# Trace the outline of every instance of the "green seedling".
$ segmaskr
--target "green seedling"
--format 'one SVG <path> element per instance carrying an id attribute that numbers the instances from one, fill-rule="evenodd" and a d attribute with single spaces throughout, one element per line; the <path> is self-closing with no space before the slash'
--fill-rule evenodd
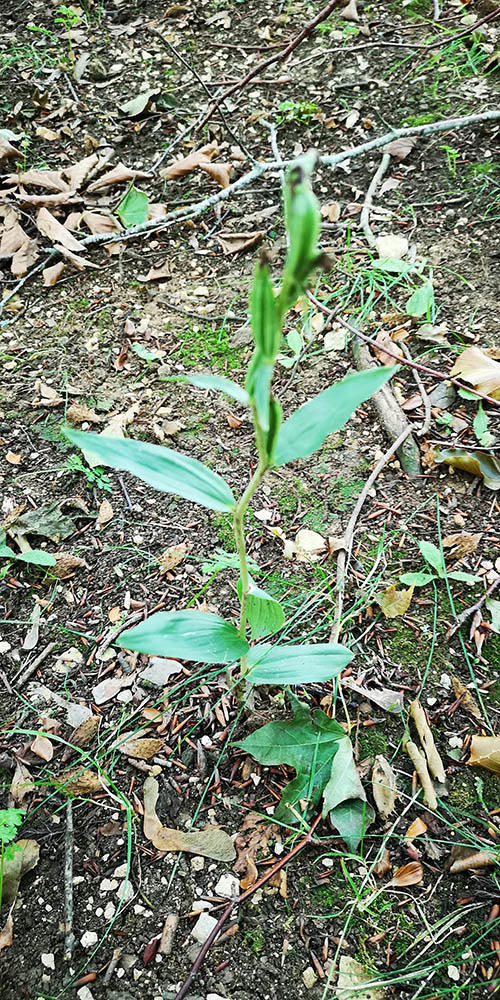
<path id="1" fill-rule="evenodd" d="M 470 585 L 474 585 L 480 582 L 480 578 L 466 572 L 458 571 L 447 571 L 443 553 L 434 544 L 424 540 L 417 542 L 419 548 L 422 556 L 432 571 L 414 572 L 406 573 L 399 577 L 400 581 L 406 585 L 420 587 L 426 585 L 434 580 L 451 579 L 457 581 L 466 583 Z"/>
<path id="2" fill-rule="evenodd" d="M 250 573 L 245 537 L 245 520 L 251 501 L 270 470 L 313 455 L 329 435 L 341 428 L 361 403 L 373 395 L 393 375 L 393 367 L 376 368 L 350 375 L 312 398 L 284 421 L 281 407 L 271 387 L 286 314 L 304 292 L 311 274 L 322 262 L 316 245 L 320 226 L 319 208 L 310 183 L 314 155 L 306 154 L 289 172 L 285 195 L 285 220 L 290 243 L 279 288 L 273 286 L 265 253 L 258 262 L 250 296 L 250 320 L 255 348 L 243 387 L 221 376 L 182 375 L 182 381 L 225 393 L 247 408 L 253 424 L 257 460 L 253 476 L 239 495 L 212 469 L 180 452 L 136 440 L 124 440 L 68 429 L 65 433 L 84 453 L 113 467 L 130 472 L 158 491 L 170 493 L 226 516 L 231 524 L 239 572 L 237 591 L 240 607 L 238 625 L 215 614 L 189 610 L 156 613 L 134 628 L 123 632 L 116 643 L 129 650 L 209 664 L 227 664 L 228 678 L 240 697 L 256 685 L 302 685 L 335 679 L 353 658 L 350 650 L 341 644 L 284 642 L 278 637 L 287 635 L 284 610 L 279 602 L 256 584 Z M 286 792 L 287 818 L 293 822 L 301 799 L 313 806 L 329 788 L 324 809 L 344 831 L 350 815 L 359 842 L 369 810 L 359 791 L 352 752 L 342 751 L 340 772 L 332 772 L 332 755 L 348 740 L 343 729 L 331 720 L 316 711 L 312 725 L 307 707 L 293 699 L 298 742 L 290 763 L 300 762 L 301 780 Z M 319 773 L 315 763 L 325 738 L 332 752 L 327 755 Z M 273 737 L 272 754 L 287 759 L 285 745 L 277 746 Z M 262 754 L 269 756 L 268 737 L 262 728 Z M 253 733 L 252 752 L 259 758 L 259 736 Z M 344 800 L 359 803 L 346 812 Z M 334 795 L 330 784 L 331 774 L 338 787 Z M 306 749 L 302 745 L 304 731 L 308 733 Z"/>
<path id="3" fill-rule="evenodd" d="M 11 843 L 17 837 L 18 829 L 22 824 L 24 816 L 24 810 L 13 808 L 7 808 L 5 809 L 0 809 L 0 906 L 1 906 L 3 890 L 3 883 L 4 863 L 14 857 L 15 852 L 20 849 Z"/>
<path id="4" fill-rule="evenodd" d="M 80 456 L 76 454 L 68 457 L 65 463 L 65 468 L 73 472 L 80 473 L 85 477 L 87 485 L 90 489 L 95 487 L 107 492 L 112 492 L 112 488 L 111 481 L 102 468 L 98 466 L 94 468 L 85 465 Z"/>
<path id="5" fill-rule="evenodd" d="M 71 33 L 72 28 L 80 23 L 80 18 L 74 9 L 65 5 L 61 5 L 57 10 L 54 22 L 57 25 L 62 25 L 67 35 L 69 57 L 71 66 L 74 72 L 75 60 L 72 44 Z"/>
<path id="6" fill-rule="evenodd" d="M 477 411 L 473 421 L 473 430 L 477 440 L 481 446 L 487 448 L 495 443 L 496 438 L 489 429 L 490 419 L 484 409 L 482 401 L 473 393 L 465 389 L 458 389 L 458 395 L 462 398 L 477 403 Z"/>
<path id="7" fill-rule="evenodd" d="M 298 124 L 309 124 L 312 119 L 317 117 L 321 114 L 321 110 L 319 106 L 313 102 L 285 100 L 280 103 L 278 107 L 278 114 L 276 117 L 276 124 L 280 126 L 287 123 L 294 122 Z"/>

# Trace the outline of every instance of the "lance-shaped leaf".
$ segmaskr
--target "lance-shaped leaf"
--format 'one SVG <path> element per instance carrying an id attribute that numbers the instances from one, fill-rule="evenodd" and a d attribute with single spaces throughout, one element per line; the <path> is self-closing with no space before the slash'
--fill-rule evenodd
<path id="1" fill-rule="evenodd" d="M 270 389 L 273 372 L 273 366 L 264 359 L 260 352 L 256 352 L 253 359 L 247 375 L 246 386 L 248 390 L 249 396 L 255 407 L 258 423 L 264 432 L 269 431 L 270 425 Z"/>
<path id="2" fill-rule="evenodd" d="M 294 684 L 317 683 L 329 680 L 341 673 L 352 659 L 354 654 L 344 646 L 336 644 L 319 644 L 281 646 L 262 643 L 251 648 L 248 655 L 248 662 L 251 669 L 246 678 L 253 684 L 274 684 L 283 685 Z"/>
<path id="3" fill-rule="evenodd" d="M 332 823 L 339 831 L 351 852 L 356 850 L 366 828 L 375 818 L 374 809 L 366 802 L 366 795 L 357 772 L 350 740 L 345 736 L 339 743 L 337 753 L 332 762 L 330 777 L 323 794 L 323 816 L 329 816 Z"/>
<path id="4" fill-rule="evenodd" d="M 251 630 L 251 638 L 255 639 L 276 632 L 284 623 L 284 613 L 280 603 L 265 591 L 258 587 L 254 580 L 249 576 L 249 590 L 247 606 L 247 615 Z M 240 578 L 237 586 L 240 602 L 242 597 L 242 587 Z"/>
<path id="5" fill-rule="evenodd" d="M 230 489 L 223 479 L 199 461 L 167 448 L 129 439 L 120 439 L 65 429 L 66 436 L 86 453 L 115 468 L 128 471 L 159 491 L 171 493 L 214 510 L 228 512 L 234 508 L 236 501 Z"/>
<path id="6" fill-rule="evenodd" d="M 229 663 L 238 659 L 248 651 L 248 643 L 239 637 L 236 627 L 218 615 L 189 610 L 174 612 L 161 612 L 154 614 L 135 627 L 122 633 L 116 643 L 127 649 L 147 654 L 212 664 L 219 663 Z"/>
<path id="7" fill-rule="evenodd" d="M 306 799 L 312 808 L 318 803 L 322 792 L 330 777 L 332 760 L 337 751 L 340 740 L 345 739 L 345 732 L 338 722 L 330 718 L 321 710 L 314 710 L 311 720 L 310 709 L 291 694 L 290 699 L 294 713 L 293 719 L 272 722 L 262 727 L 242 741 L 236 744 L 264 765 L 288 764 L 296 769 L 297 777 L 287 785 L 275 813 L 276 819 L 295 825 L 297 818 L 290 807 L 298 809 L 299 800 Z"/>
<path id="8" fill-rule="evenodd" d="M 8 545 L 0 544 L 0 558 L 6 558 L 15 559 L 29 564 L 48 567 L 56 565 L 57 561 L 53 555 L 43 550 L 31 549 L 25 552 L 19 553 L 14 552 Z"/>
<path id="9" fill-rule="evenodd" d="M 202 389 L 211 389 L 222 392 L 244 405 L 249 405 L 249 397 L 246 390 L 233 381 L 222 376 L 204 374 L 169 376 L 164 381 L 170 381 L 185 382 Z"/>
<path id="10" fill-rule="evenodd" d="M 392 366 L 371 369 L 350 375 L 315 397 L 295 411 L 280 429 L 275 456 L 275 464 L 282 465 L 298 458 L 304 458 L 314 453 L 322 444 L 329 434 L 340 429 L 360 404 L 369 398 L 385 384 L 396 369 Z"/>
<path id="11" fill-rule="evenodd" d="M 250 293 L 250 316 L 252 332 L 256 347 L 266 362 L 272 365 L 281 340 L 281 329 L 278 323 L 278 319 L 276 301 L 269 274 L 269 267 L 265 264 L 259 261 Z"/>

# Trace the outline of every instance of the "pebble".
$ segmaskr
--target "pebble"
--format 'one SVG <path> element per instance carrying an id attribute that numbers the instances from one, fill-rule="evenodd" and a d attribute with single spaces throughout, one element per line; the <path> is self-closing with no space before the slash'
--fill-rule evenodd
<path id="1" fill-rule="evenodd" d="M 200 872 L 204 870 L 205 866 L 205 858 L 201 856 L 194 856 L 191 860 L 190 865 L 191 863 L 191 869 L 196 872 Z"/>
<path id="2" fill-rule="evenodd" d="M 96 944 L 98 940 L 98 936 L 96 932 L 90 931 L 85 931 L 80 940 L 81 945 L 85 948 L 89 948 Z"/>
<path id="3" fill-rule="evenodd" d="M 55 962 L 53 953 L 41 953 L 41 961 L 44 966 L 49 969 L 55 970 Z"/>
<path id="4" fill-rule="evenodd" d="M 331 858 L 322 858 L 322 865 L 326 868 L 333 868 L 334 866 L 334 860 Z"/>
<path id="5" fill-rule="evenodd" d="M 198 919 L 191 932 L 191 936 L 195 938 L 200 944 L 204 944 L 217 923 L 216 919 L 208 914 L 203 912 Z"/>
<path id="6" fill-rule="evenodd" d="M 215 895 L 231 899 L 239 896 L 240 887 L 238 878 L 231 874 L 223 874 L 219 879 L 214 890 Z"/>
<path id="7" fill-rule="evenodd" d="M 115 913 L 115 907 L 113 903 L 109 901 L 106 906 L 104 910 L 104 918 L 107 920 L 111 920 Z"/>
<path id="8" fill-rule="evenodd" d="M 124 878 L 127 876 L 128 866 L 126 862 L 114 869 L 113 876 L 116 878 Z"/>
<path id="9" fill-rule="evenodd" d="M 77 991 L 77 995 L 80 1000 L 94 1000 L 93 994 L 88 987 L 84 985 Z"/>
<path id="10" fill-rule="evenodd" d="M 310 966 L 303 971 L 302 978 L 306 989 L 311 989 L 315 984 L 318 978 L 313 968 Z"/>
<path id="11" fill-rule="evenodd" d="M 120 885 L 117 891 L 117 895 L 124 903 L 130 901 L 134 894 L 133 886 L 129 880 L 124 880 Z"/>
<path id="12" fill-rule="evenodd" d="M 119 883 L 116 879 L 112 879 L 104 878 L 100 885 L 100 892 L 107 892 L 116 889 Z"/>

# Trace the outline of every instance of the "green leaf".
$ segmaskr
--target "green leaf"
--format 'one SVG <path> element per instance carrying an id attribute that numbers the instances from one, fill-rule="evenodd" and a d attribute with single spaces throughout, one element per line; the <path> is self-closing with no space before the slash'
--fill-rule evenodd
<path id="1" fill-rule="evenodd" d="M 442 552 L 432 543 L 424 540 L 417 543 L 423 557 L 437 572 L 440 578 L 445 577 L 446 569 L 444 558 Z"/>
<path id="2" fill-rule="evenodd" d="M 339 831 L 351 852 L 356 850 L 366 828 L 375 819 L 375 813 L 366 801 L 366 794 L 359 778 L 354 760 L 351 741 L 345 736 L 339 743 L 337 753 L 333 759 L 329 781 L 325 787 L 323 795 L 323 817 L 329 816 L 332 823 Z"/>
<path id="3" fill-rule="evenodd" d="M 380 258 L 382 259 L 372 260 L 371 265 L 372 269 L 395 274 L 400 274 L 412 270 L 408 263 L 396 258 Z"/>
<path id="4" fill-rule="evenodd" d="M 248 372 L 246 384 L 250 398 L 255 406 L 258 423 L 264 432 L 269 431 L 270 421 L 270 417 L 269 413 L 270 405 L 270 388 L 273 371 L 273 366 L 265 361 L 261 354 L 256 354 Z"/>
<path id="5" fill-rule="evenodd" d="M 315 397 L 295 411 L 289 419 L 285 421 L 279 433 L 275 459 L 276 465 L 282 465 L 298 458 L 304 458 L 314 453 L 322 444 L 329 434 L 340 429 L 360 404 L 369 398 L 388 381 L 395 371 L 395 366 L 371 369 L 350 375 Z"/>
<path id="6" fill-rule="evenodd" d="M 247 615 L 251 630 L 251 638 L 256 639 L 274 633 L 280 629 L 284 622 L 284 612 L 279 602 L 266 592 L 257 586 L 253 579 L 249 576 L 249 591 L 247 607 Z M 241 578 L 237 583 L 238 595 L 241 602 L 242 594 Z"/>
<path id="7" fill-rule="evenodd" d="M 500 458 L 493 453 L 487 453 L 479 451 L 467 451 L 463 449 L 448 449 L 440 453 L 436 459 L 437 463 L 442 462 L 452 467 L 457 468 L 482 478 L 486 487 L 494 491 L 500 490 Z"/>
<path id="8" fill-rule="evenodd" d="M 132 185 L 129 189 L 116 209 L 116 213 L 119 217 L 126 229 L 143 223 L 148 219 L 149 205 L 149 200 L 147 195 L 143 192 L 137 189 Z"/>
<path id="9" fill-rule="evenodd" d="M 403 574 L 399 578 L 400 582 L 409 586 L 413 585 L 417 587 L 425 586 L 435 578 L 434 575 L 423 572 L 412 572 Z"/>
<path id="10" fill-rule="evenodd" d="M 406 314 L 413 316 L 420 316 L 425 314 L 430 310 L 434 303 L 434 295 L 432 283 L 430 281 L 426 281 L 411 295 L 406 304 Z"/>
<path id="11" fill-rule="evenodd" d="M 3 543 L 0 547 L 0 558 L 9 558 L 13 559 L 17 558 L 16 553 L 8 546 Z"/>
<path id="12" fill-rule="evenodd" d="M 478 405 L 478 410 L 473 422 L 473 429 L 478 442 L 485 447 L 489 447 L 494 443 L 495 439 L 494 435 L 488 430 L 490 419 L 484 410 L 481 400 Z"/>
<path id="13" fill-rule="evenodd" d="M 329 680 L 341 673 L 353 658 L 353 653 L 341 644 L 319 644 L 282 646 L 266 644 L 258 644 L 250 649 L 248 656 L 248 662 L 251 669 L 246 678 L 253 684 L 275 684 L 279 685 L 317 683 Z"/>
<path id="14" fill-rule="evenodd" d="M 43 550 L 33 549 L 16 555 L 16 560 L 39 566 L 47 566 L 47 567 L 56 565 L 57 561 L 53 555 Z"/>
<path id="15" fill-rule="evenodd" d="M 142 359 L 148 362 L 159 361 L 160 359 L 158 352 L 154 351 L 149 351 L 143 344 L 135 342 L 131 346 L 131 350 L 136 354 Z"/>
<path id="16" fill-rule="evenodd" d="M 491 628 L 496 634 L 500 634 L 500 600 L 488 598 L 485 603 L 486 607 L 491 615 Z"/>
<path id="17" fill-rule="evenodd" d="M 463 582 L 467 583 L 471 585 L 475 585 L 481 582 L 481 578 L 469 573 L 460 571 L 453 571 L 448 573 L 448 578 L 456 581 Z"/>
<path id="18" fill-rule="evenodd" d="M 171 449 L 138 441 L 118 439 L 92 433 L 87 433 L 65 429 L 66 436 L 86 453 L 89 453 L 99 461 L 118 469 L 130 472 L 157 490 L 174 494 L 214 510 L 226 512 L 233 510 L 236 502 L 231 490 L 221 477 L 200 462 Z"/>
<path id="19" fill-rule="evenodd" d="M 249 403 L 249 396 L 246 390 L 233 381 L 222 376 L 200 374 L 196 375 L 168 376 L 164 381 L 174 381 L 185 382 L 202 389 L 211 389 L 222 392 L 248 407 Z"/>
<path id="20" fill-rule="evenodd" d="M 214 574 L 226 569 L 239 569 L 239 558 L 237 553 L 229 553 L 220 548 L 216 548 L 212 556 L 203 561 L 201 568 L 203 574 L 208 575 Z M 260 572 L 258 564 L 250 557 L 247 557 L 249 570 L 256 573 Z"/>
<path id="21" fill-rule="evenodd" d="M 257 351 L 261 354 L 265 363 L 272 365 L 278 348 L 281 335 L 281 331 L 279 327 L 276 300 L 269 275 L 269 269 L 267 265 L 259 262 L 254 278 L 250 294 L 250 316 L 252 332 Z"/>
<path id="22" fill-rule="evenodd" d="M 240 638 L 234 625 L 217 615 L 190 610 L 185 611 L 155 613 L 135 627 L 126 631 L 116 640 L 117 644 L 129 650 L 136 651 L 150 655 L 162 656 L 212 664 L 234 662 L 248 651 L 248 643 Z"/>
<path id="23" fill-rule="evenodd" d="M 292 695 L 290 699 L 294 713 L 293 719 L 271 722 L 235 745 L 250 753 L 258 762 L 267 765 L 287 764 L 296 769 L 297 777 L 287 785 L 275 813 L 276 818 L 292 825 L 296 824 L 296 818 L 288 806 L 296 807 L 300 799 L 307 799 L 312 807 L 316 805 L 330 776 L 332 760 L 337 751 L 340 740 L 345 739 L 345 732 L 338 722 L 328 717 L 322 710 L 316 709 L 311 718 L 309 708 Z"/>
<path id="24" fill-rule="evenodd" d="M 274 458 L 278 440 L 279 432 L 282 425 L 282 409 L 280 403 L 275 397 L 271 397 L 269 411 L 269 428 L 267 432 L 265 442 L 269 465 L 272 466 L 274 463 Z"/>

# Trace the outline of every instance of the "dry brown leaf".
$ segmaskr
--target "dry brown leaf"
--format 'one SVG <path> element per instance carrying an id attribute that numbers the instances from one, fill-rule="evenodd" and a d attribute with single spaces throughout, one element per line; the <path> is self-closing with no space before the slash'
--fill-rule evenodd
<path id="1" fill-rule="evenodd" d="M 54 752 L 52 743 L 46 736 L 37 735 L 30 746 L 32 752 L 46 762 L 52 760 Z"/>
<path id="2" fill-rule="evenodd" d="M 63 168 L 62 173 L 67 179 L 72 191 L 78 191 L 87 177 L 89 173 L 98 162 L 99 156 L 95 153 L 86 157 L 70 167 Z"/>
<path id="3" fill-rule="evenodd" d="M 424 802 L 430 809 L 435 810 L 437 807 L 437 797 L 429 772 L 426 759 L 424 755 L 415 743 L 411 740 L 406 738 L 403 742 L 403 748 L 410 758 L 416 771 L 424 793 Z"/>
<path id="4" fill-rule="evenodd" d="M 253 859 L 247 856 L 246 861 L 246 872 L 244 876 L 240 881 L 240 888 L 245 891 L 257 882 L 259 876 L 258 874 L 258 870 Z"/>
<path id="5" fill-rule="evenodd" d="M 471 384 L 479 391 L 500 400 L 500 363 L 479 347 L 475 345 L 464 350 L 456 360 L 451 370 L 450 375 L 461 377 L 465 381 Z"/>
<path id="6" fill-rule="evenodd" d="M 407 590 L 396 591 L 396 585 L 392 584 L 380 595 L 375 596 L 376 601 L 386 618 L 392 618 L 405 615 L 411 603 L 414 589 L 414 584 Z"/>
<path id="7" fill-rule="evenodd" d="M 409 154 L 417 143 L 417 139 L 410 137 L 401 137 L 403 138 L 396 139 L 383 147 L 383 152 L 387 152 L 398 161 L 404 160 Z"/>
<path id="8" fill-rule="evenodd" d="M 372 773 L 372 790 L 375 803 L 378 813 L 384 820 L 394 811 L 397 795 L 397 787 L 396 776 L 392 767 L 383 755 L 376 755 Z"/>
<path id="9" fill-rule="evenodd" d="M 60 193 L 71 193 L 70 187 L 63 179 L 60 171 L 52 170 L 39 170 L 33 169 L 23 173 L 17 174 L 11 174 L 8 179 L 8 183 L 15 183 L 19 185 L 40 187 L 48 191 L 52 191 Z"/>
<path id="10" fill-rule="evenodd" d="M 417 837 L 424 834 L 427 830 L 427 826 L 423 820 L 419 817 L 411 823 L 407 830 L 405 834 L 404 839 L 406 843 L 410 843 Z"/>
<path id="11" fill-rule="evenodd" d="M 9 792 L 10 798 L 13 804 L 21 807 L 29 794 L 34 790 L 35 786 L 31 774 L 25 765 L 18 761 L 16 766 Z"/>
<path id="12" fill-rule="evenodd" d="M 171 277 L 171 270 L 169 262 L 167 258 L 159 267 L 151 267 L 147 274 L 143 277 L 139 276 L 139 280 L 144 282 L 149 281 L 161 281 Z"/>
<path id="13" fill-rule="evenodd" d="M 68 738 L 68 742 L 72 747 L 85 748 L 91 744 L 99 728 L 101 719 L 99 715 L 91 715 L 76 727 Z"/>
<path id="14" fill-rule="evenodd" d="M 490 855 L 482 851 L 468 853 L 467 855 L 453 860 L 448 870 L 452 874 L 470 870 L 478 870 L 496 863 L 497 859 L 495 855 Z M 452 855 L 453 858 L 453 850 Z"/>
<path id="15" fill-rule="evenodd" d="M 72 423 L 76 424 L 84 422 L 94 423 L 98 423 L 102 422 L 102 418 L 96 413 L 94 409 L 90 408 L 84 403 L 73 403 L 68 408 L 66 412 L 66 418 Z"/>
<path id="16" fill-rule="evenodd" d="M 187 551 L 187 547 L 186 543 L 179 543 L 179 544 L 171 546 L 164 551 L 158 558 L 161 568 L 161 573 L 167 572 L 175 568 L 184 558 Z"/>
<path id="17" fill-rule="evenodd" d="M 231 429 L 238 429 L 242 426 L 243 422 L 242 420 L 236 417 L 230 412 L 226 414 L 226 419 L 228 424 Z"/>
<path id="18" fill-rule="evenodd" d="M 459 532 L 446 536 L 442 541 L 443 547 L 450 549 L 450 554 L 455 561 L 461 561 L 468 555 L 476 551 L 483 533 L 471 534 L 464 532 Z"/>
<path id="19" fill-rule="evenodd" d="M 355 22 L 359 22 L 360 18 L 357 9 L 357 0 L 350 0 L 347 6 L 342 9 L 339 13 L 344 19 Z"/>
<path id="20" fill-rule="evenodd" d="M 482 716 L 481 711 L 476 701 L 466 686 L 462 683 L 460 679 L 453 674 L 451 678 L 454 693 L 456 698 L 461 700 L 461 707 L 473 715 L 476 719 L 481 720 Z"/>
<path id="21" fill-rule="evenodd" d="M 34 388 L 37 395 L 31 405 L 36 408 L 40 407 L 51 408 L 56 407 L 65 401 L 53 387 L 48 385 L 37 379 Z"/>
<path id="22" fill-rule="evenodd" d="M 135 736 L 133 733 L 121 735 L 120 739 L 116 744 L 117 749 L 121 752 L 130 757 L 143 760 L 147 760 L 160 753 L 164 745 L 164 740 L 156 738 L 142 738 Z"/>
<path id="23" fill-rule="evenodd" d="M 82 216 L 82 220 L 90 230 L 93 235 L 118 233 L 122 232 L 122 227 L 118 220 L 112 216 L 94 212 L 85 212 Z M 119 253 L 120 248 L 118 243 L 108 243 L 104 248 L 109 255 L 113 256 Z"/>
<path id="24" fill-rule="evenodd" d="M 280 829 L 277 825 L 271 823 L 260 815 L 251 811 L 246 815 L 235 842 L 238 855 L 233 870 L 238 874 L 244 874 L 247 870 L 247 862 L 249 858 L 254 861 L 258 851 L 267 852 L 270 840 L 281 842 Z"/>
<path id="25" fill-rule="evenodd" d="M 386 847 L 383 852 L 382 857 L 374 864 L 373 869 L 374 874 L 379 878 L 381 878 L 385 875 L 392 869 L 392 865 L 389 852 Z"/>
<path id="26" fill-rule="evenodd" d="M 26 243 L 29 242 L 29 237 L 24 231 L 17 221 L 11 226 L 4 230 L 0 244 L 0 258 L 5 259 L 9 258 Z"/>
<path id="27" fill-rule="evenodd" d="M 148 213 L 148 220 L 161 218 L 166 214 L 167 210 L 167 206 L 161 203 L 156 203 L 154 202 L 149 204 Z"/>
<path id="28" fill-rule="evenodd" d="M 423 869 L 422 864 L 418 861 L 412 861 L 398 868 L 394 874 L 389 884 L 398 887 L 404 887 L 421 884 L 423 880 Z"/>
<path id="29" fill-rule="evenodd" d="M 247 232 L 232 233 L 224 232 L 217 234 L 215 238 L 221 245 L 224 255 L 231 255 L 236 254 L 253 247 L 262 240 L 266 233 L 265 231 L 258 231 L 253 233 Z"/>
<path id="30" fill-rule="evenodd" d="M 91 184 L 87 189 L 88 192 L 94 192 L 100 190 L 105 187 L 113 186 L 120 183 L 127 182 L 140 178 L 147 178 L 151 175 L 143 171 L 129 169 L 121 161 L 116 166 Z"/>
<path id="31" fill-rule="evenodd" d="M 148 777 L 144 784 L 144 834 L 159 851 L 184 851 L 221 861 L 231 861 L 235 858 L 236 853 L 232 839 L 226 832 L 217 827 L 210 827 L 200 831 L 194 831 L 189 833 L 171 828 L 163 827 L 156 813 L 156 804 L 159 792 L 158 782 L 153 777 Z"/>
<path id="32" fill-rule="evenodd" d="M 381 363 L 381 364 L 389 366 L 397 364 L 397 361 L 390 355 L 386 353 L 384 349 L 391 351 L 392 355 L 397 354 L 398 356 L 403 357 L 403 352 L 394 342 L 390 334 L 385 330 L 380 330 L 373 345 L 374 354 Z"/>
<path id="33" fill-rule="evenodd" d="M 340 203 L 336 202 L 332 202 L 321 206 L 321 216 L 331 223 L 337 222 L 340 217 L 341 213 L 341 207 Z"/>
<path id="34" fill-rule="evenodd" d="M 65 552 L 55 552 L 53 554 L 56 560 L 56 565 L 49 568 L 51 575 L 58 579 L 67 579 L 73 576 L 77 569 L 88 568 L 85 559 Z"/>
<path id="35" fill-rule="evenodd" d="M 52 241 L 60 243 L 68 250 L 78 252 L 85 251 L 85 247 L 49 212 L 47 208 L 41 208 L 38 213 L 36 219 L 36 225 L 40 232 Z"/>
<path id="36" fill-rule="evenodd" d="M 36 239 L 26 241 L 12 257 L 11 266 L 11 273 L 16 277 L 22 277 L 28 272 L 35 262 L 38 256 L 37 243 Z"/>
<path id="37" fill-rule="evenodd" d="M 63 225 L 66 229 L 73 230 L 80 228 L 82 217 L 82 212 L 74 211 L 69 213 L 65 220 Z"/>
<path id="38" fill-rule="evenodd" d="M 99 270 L 99 265 L 89 260 L 84 258 L 70 250 L 62 244 L 55 243 L 54 246 L 54 250 L 75 266 L 77 270 L 82 270 L 89 268 Z"/>
<path id="39" fill-rule="evenodd" d="M 425 711 L 422 707 L 418 698 L 415 698 L 410 705 L 410 714 L 414 721 L 417 729 L 421 744 L 424 750 L 430 773 L 440 784 L 445 784 L 446 780 L 446 775 L 442 761 L 435 745 L 434 739 L 426 717 Z"/>
<path id="40" fill-rule="evenodd" d="M 66 794 L 88 796 L 103 791 L 103 781 L 98 774 L 89 769 L 83 769 L 80 767 L 75 767 L 65 771 L 54 777 L 53 782 Z"/>
<path id="41" fill-rule="evenodd" d="M 222 189 L 228 188 L 230 181 L 230 176 L 232 169 L 232 165 L 229 163 L 209 163 L 203 162 L 199 164 L 200 168 L 219 184 Z"/>
<path id="42" fill-rule="evenodd" d="M 98 510 L 97 523 L 99 527 L 101 527 L 109 522 L 113 518 L 114 512 L 111 504 L 108 499 L 104 499 L 99 506 Z"/>
<path id="43" fill-rule="evenodd" d="M 209 163 L 211 159 L 219 153 L 219 149 L 216 143 L 210 143 L 191 153 L 188 156 L 178 159 L 168 167 L 161 170 L 160 175 L 162 179 L 169 180 L 178 178 L 184 176 L 198 168 L 202 164 Z"/>
<path id="44" fill-rule="evenodd" d="M 12 945 L 13 937 L 13 919 L 10 913 L 5 923 L 0 932 L 0 951 Z M 1 161 L 1 152 L 2 148 L 1 144 L 6 141 L 0 137 L 0 163 Z"/>
<path id="45" fill-rule="evenodd" d="M 12 465 L 19 465 L 23 459 L 21 453 L 14 453 L 10 451 L 5 455 L 5 460 Z"/>
<path id="46" fill-rule="evenodd" d="M 114 414 L 109 419 L 103 430 L 99 434 L 120 439 L 124 438 L 124 428 L 134 420 L 139 410 L 139 403 L 134 403 L 128 410 Z M 93 455 L 89 445 L 89 450 L 86 454 L 86 460 L 88 465 L 93 468 L 99 465 L 108 465 L 103 459 Z"/>
<path id="47" fill-rule="evenodd" d="M 118 624 L 121 620 L 121 610 L 119 606 L 115 606 L 108 610 L 108 617 L 109 621 L 113 624 Z"/>
<path id="48" fill-rule="evenodd" d="M 40 847 L 36 841 L 31 839 L 21 839 L 13 845 L 16 849 L 11 856 L 2 858 L 3 865 L 2 896 L 2 903 L 8 907 L 12 905 L 16 897 L 20 881 L 24 874 L 36 867 L 39 859 Z"/>
<path id="49" fill-rule="evenodd" d="M 466 763 L 470 765 L 483 767 L 497 774 L 500 774 L 500 735 L 490 737 L 474 736 L 472 738 L 470 749 L 470 756 Z"/>
<path id="50" fill-rule="evenodd" d="M 59 262 L 43 270 L 43 283 L 45 287 L 53 287 L 66 268 L 64 261 L 59 261 Z"/>
<path id="51" fill-rule="evenodd" d="M 0 135 L 0 164 L 2 164 L 9 159 L 14 157 L 19 156 L 19 152 L 11 145 L 7 139 Z"/>

